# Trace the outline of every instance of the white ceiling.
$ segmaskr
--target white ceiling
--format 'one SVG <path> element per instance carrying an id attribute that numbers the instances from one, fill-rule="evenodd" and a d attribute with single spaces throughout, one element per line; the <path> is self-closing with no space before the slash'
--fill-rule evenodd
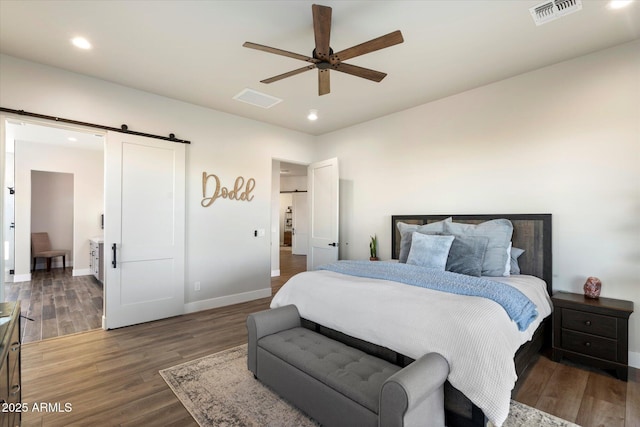
<path id="1" fill-rule="evenodd" d="M 72 149 L 95 150 L 100 151 L 104 149 L 104 142 L 103 137 L 99 134 L 93 134 L 86 132 L 80 132 L 63 127 L 47 126 L 42 126 L 37 124 L 21 122 L 14 119 L 8 119 L 6 127 L 6 147 L 7 152 L 14 152 L 14 141 L 24 141 L 63 146 Z"/>
<path id="2" fill-rule="evenodd" d="M 591 52 L 640 38 L 640 1 L 622 10 L 610 10 L 605 1 L 582 0 L 583 10 L 541 26 L 534 25 L 528 9 L 542 0 L 398 1 L 317 1 L 333 8 L 331 45 L 335 52 L 396 30 L 402 30 L 405 43 L 345 61 L 351 64 L 389 73 L 380 84 L 339 72 L 331 71 L 331 94 L 319 97 L 317 93 L 317 71 L 313 70 L 267 85 L 260 80 L 305 66 L 306 62 L 241 47 L 246 40 L 310 56 L 314 45 L 311 11 L 312 1 L 62 1 L 26 1 L 0 0 L 0 52 L 10 55 L 54 66 L 172 98 L 315 135 L 319 135 L 415 106 Z M 233 100 L 233 96 L 245 88 L 251 88 L 285 100 L 271 109 L 264 109 Z M 69 40 L 78 34 L 88 38 L 95 48 L 83 52 L 71 46 Z M 305 119 L 309 109 L 317 109 L 320 117 L 315 123 Z M 19 105 L 1 105 L 7 108 L 21 109 Z"/>

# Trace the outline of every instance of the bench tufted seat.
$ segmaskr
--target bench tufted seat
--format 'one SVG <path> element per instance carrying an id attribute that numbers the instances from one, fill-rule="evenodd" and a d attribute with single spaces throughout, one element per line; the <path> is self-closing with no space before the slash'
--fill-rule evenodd
<path id="1" fill-rule="evenodd" d="M 403 369 L 397 366 L 310 330 L 302 328 L 297 307 L 290 305 L 249 315 L 247 319 L 248 341 L 247 365 L 254 376 L 284 398 L 326 427 L 342 426 L 375 427 L 444 427 L 444 384 L 449 372 L 448 362 L 438 353 L 427 353 Z"/>
<path id="2" fill-rule="evenodd" d="M 384 382 L 401 368 L 302 327 L 297 327 L 270 335 L 261 339 L 259 344 L 262 348 L 348 397 L 375 413 L 379 412 L 379 393 Z"/>

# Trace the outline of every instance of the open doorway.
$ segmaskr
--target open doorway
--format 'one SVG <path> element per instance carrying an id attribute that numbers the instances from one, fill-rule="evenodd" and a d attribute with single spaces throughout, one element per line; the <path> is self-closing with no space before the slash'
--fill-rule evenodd
<path id="1" fill-rule="evenodd" d="M 6 119 L 3 124 L 5 129 L 5 184 L 12 183 L 11 204 L 7 203 L 8 195 L 4 195 L 5 208 L 3 214 L 3 241 L 5 267 L 1 302 L 20 299 L 22 314 L 32 319 L 23 321 L 23 342 L 27 342 L 79 332 L 100 327 L 104 297 L 102 284 L 93 276 L 90 266 L 90 239 L 102 234 L 101 221 L 104 210 L 104 136 L 74 129 L 47 125 L 41 122 Z M 34 266 L 31 254 L 31 232 L 48 232 L 53 249 L 68 249 L 64 270 L 61 262 L 54 261 L 49 270 L 43 259 Z"/>
<path id="2" fill-rule="evenodd" d="M 307 166 L 288 162 L 274 160 L 273 164 L 274 172 L 274 182 L 278 182 L 274 189 L 276 194 L 273 200 L 274 206 L 273 212 L 274 218 L 272 227 L 274 231 L 272 239 L 274 250 L 271 257 L 277 262 L 272 262 L 272 276 L 278 277 L 277 283 L 282 284 L 290 277 L 299 272 L 306 270 L 306 259 L 308 244 L 307 178 Z"/>
<path id="3" fill-rule="evenodd" d="M 51 246 L 50 250 L 62 249 L 68 252 L 64 259 L 64 265 L 73 266 L 73 240 L 74 208 L 74 175 L 70 173 L 31 170 L 31 233 L 46 233 Z M 37 270 L 63 267 L 63 257 L 49 258 L 48 268 L 46 258 L 35 258 L 32 267 L 32 274 Z"/>

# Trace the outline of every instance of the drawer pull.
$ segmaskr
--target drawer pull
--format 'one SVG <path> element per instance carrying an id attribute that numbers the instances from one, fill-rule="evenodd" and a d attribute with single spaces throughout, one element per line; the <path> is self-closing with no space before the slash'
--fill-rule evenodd
<path id="1" fill-rule="evenodd" d="M 11 344 L 11 351 L 18 351 L 20 348 L 20 344 L 19 342 L 15 342 Z"/>
<path id="2" fill-rule="evenodd" d="M 585 342 L 585 344 L 583 344 L 587 347 L 590 347 L 591 345 L 591 343 L 589 342 Z"/>
<path id="3" fill-rule="evenodd" d="M 11 395 L 13 396 L 15 396 L 20 392 L 21 388 L 21 387 L 18 383 L 18 385 L 14 385 L 11 389 Z"/>
<path id="4" fill-rule="evenodd" d="M 583 323 L 587 326 L 591 326 L 591 322 L 592 321 L 588 320 Z"/>

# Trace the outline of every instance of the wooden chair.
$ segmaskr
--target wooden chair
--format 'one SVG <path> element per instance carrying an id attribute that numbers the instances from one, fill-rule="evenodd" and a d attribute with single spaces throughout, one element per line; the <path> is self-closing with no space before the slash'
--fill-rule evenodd
<path id="1" fill-rule="evenodd" d="M 50 240 L 47 232 L 39 232 L 35 233 L 31 233 L 32 252 L 33 262 L 33 272 L 36 268 L 36 258 L 46 258 L 47 267 L 47 271 L 50 271 L 52 258 L 62 256 L 63 262 L 63 269 L 66 269 L 66 256 L 68 252 L 67 250 L 52 250 Z"/>

